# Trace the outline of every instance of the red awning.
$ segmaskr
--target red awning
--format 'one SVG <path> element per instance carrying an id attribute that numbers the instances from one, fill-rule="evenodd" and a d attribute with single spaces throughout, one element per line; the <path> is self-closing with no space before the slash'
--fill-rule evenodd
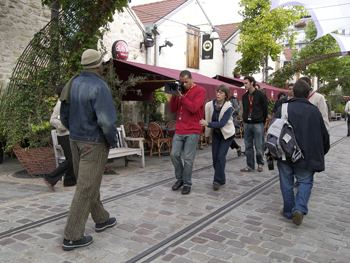
<path id="1" fill-rule="evenodd" d="M 146 76 L 147 78 L 146 82 L 139 83 L 131 89 L 129 89 L 127 94 L 123 96 L 123 100 L 138 101 L 148 101 L 153 100 L 152 92 L 157 89 L 163 87 L 165 82 L 179 79 L 180 70 L 171 69 L 144 64 L 114 59 L 113 60 L 113 67 L 120 80 L 127 81 L 130 75 L 139 76 Z M 210 100 L 214 99 L 216 95 L 215 92 L 216 88 L 221 84 L 225 84 L 230 87 L 231 95 L 237 94 L 237 98 L 241 99 L 241 97 L 245 92 L 245 90 L 237 86 L 220 81 L 191 71 L 193 82 L 203 87 L 206 91 L 206 99 Z M 141 89 L 142 96 L 139 96 L 131 90 Z M 109 60 L 106 64 L 112 63 Z"/>
<path id="2" fill-rule="evenodd" d="M 265 89 L 265 93 L 268 99 L 271 100 L 277 100 L 278 93 L 283 92 L 287 95 L 288 91 L 283 89 L 278 88 L 268 85 L 264 83 L 257 82 L 255 83 L 259 84 L 262 89 Z M 244 81 L 243 79 L 235 78 L 219 75 L 218 75 L 214 77 L 214 78 L 224 82 L 232 84 L 237 86 L 242 87 L 244 86 Z"/>

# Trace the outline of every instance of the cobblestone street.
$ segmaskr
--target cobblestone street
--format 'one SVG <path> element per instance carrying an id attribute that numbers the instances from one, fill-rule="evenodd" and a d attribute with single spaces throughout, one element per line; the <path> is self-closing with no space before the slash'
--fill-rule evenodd
<path id="1" fill-rule="evenodd" d="M 107 164 L 112 167 L 120 174 L 114 175 L 105 175 L 101 187 L 101 199 L 110 215 L 116 217 L 118 222 L 116 226 L 101 233 L 96 233 L 94 229 L 95 225 L 90 216 L 86 225 L 85 234 L 92 235 L 95 240 L 90 246 L 67 252 L 62 250 L 62 236 L 74 188 L 64 188 L 61 181 L 57 185 L 56 192 L 52 192 L 44 183 L 41 178 L 20 178 L 12 175 L 24 169 L 16 159 L 6 159 L 0 167 L 0 262 L 66 262 L 170 262 L 175 263 L 206 262 L 210 263 L 231 262 L 308 262 L 331 263 L 350 262 L 350 197 L 348 188 L 350 184 L 350 174 L 347 167 L 350 154 L 350 139 L 346 135 L 346 121 L 331 121 L 331 148 L 326 157 L 326 171 L 315 174 L 315 180 L 309 205 L 309 214 L 305 216 L 302 225 L 298 227 L 279 213 L 282 203 L 282 198 L 279 186 L 277 164 L 274 171 L 269 171 L 266 164 L 263 172 L 241 173 L 240 169 L 245 167 L 245 156 L 238 157 L 236 151 L 230 149 L 227 158 L 226 172 L 227 182 L 217 192 L 212 189 L 213 172 L 210 147 L 197 151 L 194 167 L 192 192 L 188 195 L 181 195 L 181 191 L 172 191 L 171 187 L 175 181 L 173 167 L 169 156 L 154 156 L 150 158 L 146 155 L 146 168 L 139 168 L 139 162 L 131 162 L 127 168 L 120 160 Z M 243 139 L 237 139 L 238 144 L 244 149 Z"/>

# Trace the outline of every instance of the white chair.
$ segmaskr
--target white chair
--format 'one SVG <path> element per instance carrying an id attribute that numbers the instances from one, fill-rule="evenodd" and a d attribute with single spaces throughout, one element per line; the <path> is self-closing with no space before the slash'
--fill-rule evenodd
<path id="1" fill-rule="evenodd" d="M 65 160 L 65 158 L 63 150 L 61 146 L 61 145 L 58 144 L 57 135 L 57 134 L 56 130 L 51 130 L 51 134 L 54 151 L 55 158 L 56 164 L 56 169 L 59 165 L 59 164 L 64 162 Z"/>

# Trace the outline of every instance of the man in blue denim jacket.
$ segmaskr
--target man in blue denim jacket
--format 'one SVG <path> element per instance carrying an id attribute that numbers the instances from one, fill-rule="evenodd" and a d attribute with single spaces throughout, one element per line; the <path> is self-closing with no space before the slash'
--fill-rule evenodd
<path id="1" fill-rule="evenodd" d="M 76 248 L 86 246 L 92 243 L 92 236 L 84 236 L 85 225 L 90 212 L 95 224 L 95 232 L 101 232 L 116 224 L 116 219 L 110 216 L 101 203 L 99 191 L 105 166 L 107 159 L 110 147 L 117 147 L 117 142 L 116 115 L 110 91 L 106 83 L 101 80 L 102 66 L 102 57 L 99 51 L 88 49 L 82 54 L 81 63 L 83 66 L 83 72 L 70 80 L 62 92 L 60 99 L 62 101 L 60 114 L 60 118 L 63 125 L 69 129 L 70 133 L 69 137 L 73 160 L 73 167 L 78 180 L 76 190 L 70 208 L 64 233 L 64 238 L 62 246 L 63 250 L 72 250 Z"/>

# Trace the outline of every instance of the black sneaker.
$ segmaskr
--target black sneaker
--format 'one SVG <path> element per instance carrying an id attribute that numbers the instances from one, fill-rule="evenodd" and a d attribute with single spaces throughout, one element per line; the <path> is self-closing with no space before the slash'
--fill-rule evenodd
<path id="1" fill-rule="evenodd" d="M 83 238 L 77 241 L 71 241 L 64 239 L 63 240 L 62 249 L 66 251 L 68 251 L 72 250 L 76 248 L 83 247 L 90 245 L 93 241 L 93 240 L 92 236 L 84 236 Z"/>
<path id="2" fill-rule="evenodd" d="M 191 190 L 191 187 L 187 186 L 184 186 L 181 193 L 184 195 L 187 194 L 189 194 Z"/>
<path id="3" fill-rule="evenodd" d="M 177 190 L 183 186 L 183 181 L 179 181 L 179 180 L 172 186 L 172 190 Z"/>
<path id="4" fill-rule="evenodd" d="M 116 218 L 112 217 L 108 219 L 105 223 L 101 224 L 96 224 L 95 227 L 95 231 L 98 232 L 102 232 L 106 230 L 106 228 L 112 227 L 117 224 Z"/>

